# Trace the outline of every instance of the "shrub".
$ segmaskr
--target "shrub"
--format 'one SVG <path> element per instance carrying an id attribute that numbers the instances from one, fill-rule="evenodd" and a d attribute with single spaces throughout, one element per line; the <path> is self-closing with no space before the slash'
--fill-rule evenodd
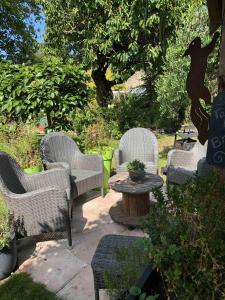
<path id="1" fill-rule="evenodd" d="M 155 191 L 155 195 L 157 202 L 151 209 L 149 217 L 146 223 L 146 230 L 149 235 L 148 241 L 150 258 L 154 262 L 155 268 L 159 269 L 166 286 L 168 299 L 174 299 L 185 300 L 194 299 L 198 300 L 205 299 L 224 299 L 225 295 L 225 220 L 225 185 L 219 178 L 214 174 L 207 178 L 196 178 L 185 185 L 180 187 L 168 188 L 166 196 L 162 191 Z"/>
<path id="2" fill-rule="evenodd" d="M 23 124 L 10 123 L 12 124 L 0 125 L 0 150 L 5 152 L 12 156 L 20 165 L 23 168 L 31 167 L 32 166 L 41 165 L 41 160 L 39 154 L 39 143 L 38 139 L 36 135 L 36 129 L 35 125 L 31 124 Z"/>
<path id="3" fill-rule="evenodd" d="M 7 117 L 8 121 L 26 121 L 38 117 L 40 113 L 47 115 L 49 128 L 56 129 L 66 129 L 71 128 L 72 120 L 70 114 L 78 108 L 83 108 L 88 102 L 90 91 L 86 83 L 87 77 L 79 64 L 75 65 L 70 62 L 63 64 L 62 61 L 50 59 L 50 61 L 31 65 L 15 65 L 4 62 L 0 62 L 0 110 L 3 115 Z"/>
<path id="4" fill-rule="evenodd" d="M 0 251 L 7 246 L 8 246 L 9 242 L 9 233 L 10 229 L 9 222 L 9 213 L 4 203 L 1 194 L 0 197 Z"/>

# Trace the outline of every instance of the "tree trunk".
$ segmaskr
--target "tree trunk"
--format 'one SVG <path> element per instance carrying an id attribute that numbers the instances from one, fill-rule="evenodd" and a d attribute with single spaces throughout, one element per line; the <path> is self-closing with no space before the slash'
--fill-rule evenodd
<path id="1" fill-rule="evenodd" d="M 113 99 L 113 95 L 111 87 L 113 86 L 112 82 L 106 79 L 106 75 L 105 71 L 98 68 L 98 69 L 93 71 L 92 73 L 92 77 L 94 81 L 96 86 L 97 100 L 98 104 L 102 107 L 107 107 L 107 106 L 111 101 Z"/>

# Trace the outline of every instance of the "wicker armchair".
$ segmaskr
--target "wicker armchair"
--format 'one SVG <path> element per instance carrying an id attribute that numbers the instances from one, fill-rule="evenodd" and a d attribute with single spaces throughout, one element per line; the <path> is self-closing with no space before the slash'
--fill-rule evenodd
<path id="1" fill-rule="evenodd" d="M 167 161 L 167 168 L 166 172 L 167 178 L 167 182 L 170 184 L 182 184 L 189 180 L 191 177 L 195 176 L 197 170 L 197 166 L 199 161 L 206 156 L 207 144 L 207 142 L 204 146 L 199 143 L 201 142 L 196 142 L 196 143 L 193 148 L 189 151 L 174 149 L 169 151 Z"/>
<path id="2" fill-rule="evenodd" d="M 50 133 L 43 137 L 40 147 L 41 155 L 43 163 L 46 169 L 49 169 L 57 167 L 66 169 L 70 175 L 71 181 L 71 198 L 74 199 L 80 195 L 92 189 L 100 187 L 103 195 L 104 195 L 103 183 L 104 177 L 103 169 L 104 171 L 103 160 L 100 155 L 92 154 L 85 154 L 81 153 L 81 152 L 76 144 L 72 139 L 61 132 L 54 133 Z"/>
<path id="3" fill-rule="evenodd" d="M 134 128 L 127 131 L 122 137 L 119 145 L 119 149 L 115 150 L 115 155 L 117 166 L 117 172 L 125 172 L 128 162 L 137 159 L 145 163 L 146 171 L 150 173 L 157 174 L 158 172 L 158 143 L 155 135 L 150 130 L 143 128 Z"/>
<path id="4" fill-rule="evenodd" d="M 68 233 L 68 238 L 69 246 L 72 245 L 70 220 L 69 217 L 69 210 L 70 184 L 69 176 L 65 170 L 58 169 L 46 171 L 31 175 L 24 172 L 22 168 L 18 165 L 14 159 L 4 152 L 0 152 L 0 191 L 9 210 L 14 215 L 14 220 L 18 230 L 23 236 L 40 235 L 44 234 L 50 238 L 55 237 L 54 232 L 61 232 L 66 229 Z"/>

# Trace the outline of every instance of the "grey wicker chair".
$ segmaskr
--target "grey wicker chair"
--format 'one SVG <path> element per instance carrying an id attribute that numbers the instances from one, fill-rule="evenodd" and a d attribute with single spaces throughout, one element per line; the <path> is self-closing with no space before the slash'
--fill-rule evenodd
<path id="1" fill-rule="evenodd" d="M 126 168 L 129 161 L 136 159 L 140 160 L 145 163 L 146 171 L 150 173 L 157 174 L 158 172 L 158 143 L 156 137 L 153 132 L 148 129 L 142 128 L 134 128 L 127 131 L 122 137 L 119 144 L 119 149 L 115 150 L 115 157 L 117 165 L 117 172 L 123 172 L 127 171 Z"/>
<path id="2" fill-rule="evenodd" d="M 167 178 L 167 183 L 170 184 L 183 184 L 193 177 L 196 174 L 198 162 L 203 158 L 206 156 L 207 144 L 206 142 L 204 146 L 199 143 L 201 142 L 196 142 L 196 143 L 193 148 L 189 151 L 174 149 L 169 151 L 167 161 L 167 168 L 166 172 Z"/>
<path id="3" fill-rule="evenodd" d="M 35 174 L 28 174 L 18 165 L 14 159 L 4 152 L 0 152 L 0 191 L 7 206 L 11 214 L 13 214 L 14 221 L 18 231 L 24 236 L 32 236 L 39 235 L 51 238 L 55 238 L 55 232 L 62 232 L 66 229 L 68 233 L 68 238 L 69 246 L 72 246 L 70 219 L 69 218 L 69 210 L 70 184 L 69 176 L 65 170 L 59 169 L 45 171 Z"/>
<path id="4" fill-rule="evenodd" d="M 103 197 L 104 193 L 103 185 L 104 175 L 103 171 L 104 169 L 103 160 L 101 156 L 96 154 L 83 154 L 79 149 L 74 140 L 61 132 L 53 132 L 55 133 L 50 133 L 43 137 L 40 147 L 41 155 L 44 166 L 48 169 L 58 167 L 67 169 L 71 179 L 71 198 L 72 200 L 76 198 L 80 195 L 92 189 L 100 187 Z"/>

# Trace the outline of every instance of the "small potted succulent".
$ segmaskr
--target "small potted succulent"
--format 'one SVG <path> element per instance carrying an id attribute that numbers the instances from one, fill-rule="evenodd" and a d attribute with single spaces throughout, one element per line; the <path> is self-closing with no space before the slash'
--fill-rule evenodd
<path id="1" fill-rule="evenodd" d="M 139 160 L 134 160 L 130 162 L 129 162 L 127 166 L 127 171 L 128 169 L 130 179 L 135 182 L 142 181 L 144 180 L 145 176 L 145 164 L 143 163 Z"/>
<path id="2" fill-rule="evenodd" d="M 11 274 L 11 273 L 15 268 L 17 260 L 17 256 L 16 239 L 15 234 L 13 229 L 13 225 L 12 216 L 10 216 L 8 211 L 4 204 L 4 203 L 1 197 L 0 198 L 0 280 L 4 279 L 5 278 Z"/>

